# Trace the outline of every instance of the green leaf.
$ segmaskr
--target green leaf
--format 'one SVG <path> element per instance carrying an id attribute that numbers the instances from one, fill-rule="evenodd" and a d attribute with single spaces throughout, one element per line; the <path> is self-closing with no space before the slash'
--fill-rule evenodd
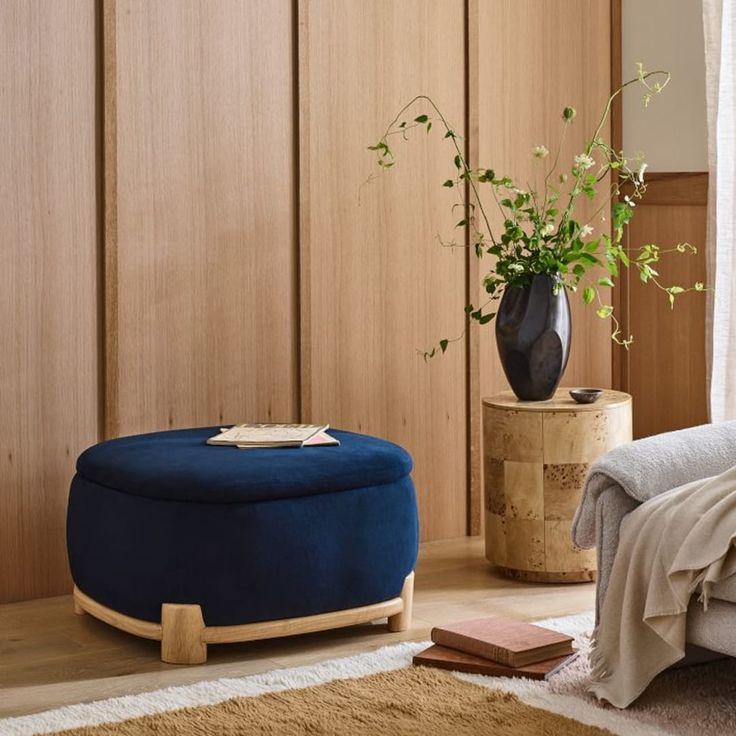
<path id="1" fill-rule="evenodd" d="M 456 135 L 453 130 L 448 130 L 445 135 L 444 138 L 454 138 L 457 136 Z"/>
<path id="2" fill-rule="evenodd" d="M 486 324 L 492 320 L 496 315 L 496 313 L 489 313 L 480 317 L 479 322 L 482 325 Z"/>
<path id="3" fill-rule="evenodd" d="M 598 279 L 598 285 L 606 287 L 613 288 L 614 284 L 610 277 L 603 277 Z"/>
<path id="4" fill-rule="evenodd" d="M 598 309 L 596 313 L 601 319 L 605 319 L 611 316 L 613 312 L 613 307 L 609 305 L 604 305 Z"/>
<path id="5" fill-rule="evenodd" d="M 425 123 L 429 120 L 428 115 L 424 114 L 418 116 L 413 120 L 416 122 L 422 124 L 420 123 Z"/>
<path id="6" fill-rule="evenodd" d="M 450 179 L 449 179 L 445 181 L 442 186 L 450 188 L 454 186 L 454 181 Z"/>
<path id="7" fill-rule="evenodd" d="M 467 224 L 467 220 L 465 219 L 461 219 L 456 225 L 456 227 L 461 227 Z"/>
<path id="8" fill-rule="evenodd" d="M 678 286 L 672 286 L 667 289 L 667 291 L 671 294 L 680 294 L 685 292 L 685 288 Z"/>
<path id="9" fill-rule="evenodd" d="M 431 121 L 427 123 L 426 132 L 429 133 L 432 127 L 432 123 Z"/>
<path id="10" fill-rule="evenodd" d="M 439 343 L 442 353 L 444 353 L 448 347 L 449 341 L 448 339 L 441 339 Z"/>
<path id="11" fill-rule="evenodd" d="M 583 291 L 583 299 L 586 304 L 590 304 L 594 300 L 595 296 L 595 290 L 591 287 L 586 287 Z"/>
<path id="12" fill-rule="evenodd" d="M 455 156 L 454 161 L 456 168 L 460 169 L 462 166 L 462 160 L 460 155 L 459 154 Z"/>

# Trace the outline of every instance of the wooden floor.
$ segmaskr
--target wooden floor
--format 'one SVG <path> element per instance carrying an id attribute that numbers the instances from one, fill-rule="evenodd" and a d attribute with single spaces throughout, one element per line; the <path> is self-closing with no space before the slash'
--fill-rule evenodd
<path id="1" fill-rule="evenodd" d="M 427 638 L 433 625 L 492 614 L 507 615 L 526 620 L 573 614 L 593 608 L 595 584 L 553 585 L 520 583 L 502 578 L 484 561 L 482 540 L 474 537 L 423 544 L 417 569 L 413 625 L 408 632 L 389 634 L 383 622 L 271 641 L 210 646 L 207 665 L 181 666 L 162 664 L 159 658 L 159 643 L 138 638 L 116 630 L 88 616 L 75 616 L 70 595 L 0 606 L 0 717 L 31 713 L 58 706 L 228 676 L 241 676 L 283 667 L 291 667 L 361 652 L 402 640 Z"/>

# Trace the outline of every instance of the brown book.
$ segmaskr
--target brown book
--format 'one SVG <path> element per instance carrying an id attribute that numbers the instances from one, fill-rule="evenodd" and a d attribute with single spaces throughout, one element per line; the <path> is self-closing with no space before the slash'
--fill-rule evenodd
<path id="1" fill-rule="evenodd" d="M 508 667 L 517 668 L 530 664 L 568 655 L 572 653 L 572 637 L 531 624 L 501 617 L 487 617 L 434 628 L 431 633 L 432 641 L 437 644 L 500 663 Z"/>
<path id="2" fill-rule="evenodd" d="M 576 651 L 570 654 L 517 668 L 512 668 L 487 659 L 438 645 L 434 645 L 414 656 L 413 661 L 414 665 L 427 666 L 454 671 L 492 676 L 515 677 L 522 677 L 538 680 L 547 680 L 578 656 Z"/>

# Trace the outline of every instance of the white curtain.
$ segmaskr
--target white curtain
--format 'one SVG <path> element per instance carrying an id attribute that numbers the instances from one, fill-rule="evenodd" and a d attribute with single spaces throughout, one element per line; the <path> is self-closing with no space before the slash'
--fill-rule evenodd
<path id="1" fill-rule="evenodd" d="M 708 293 L 706 353 L 708 357 L 710 417 L 713 422 L 736 418 L 736 0 L 703 0 L 703 11 L 706 65 L 706 88 L 708 131 L 709 175 L 707 257 L 708 286 L 714 289 Z"/>

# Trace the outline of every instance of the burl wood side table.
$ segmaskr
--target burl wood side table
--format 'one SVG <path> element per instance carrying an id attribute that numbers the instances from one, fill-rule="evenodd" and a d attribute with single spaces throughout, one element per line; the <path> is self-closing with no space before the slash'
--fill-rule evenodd
<path id="1" fill-rule="evenodd" d="M 596 573 L 596 550 L 580 550 L 571 542 L 571 526 L 589 467 L 601 454 L 632 440 L 632 399 L 627 393 L 606 390 L 595 403 L 586 405 L 574 402 L 566 389 L 559 389 L 551 400 L 540 402 L 522 402 L 510 391 L 483 400 L 485 519 L 486 558 L 508 577 L 533 582 L 581 582 L 594 580 Z"/>

